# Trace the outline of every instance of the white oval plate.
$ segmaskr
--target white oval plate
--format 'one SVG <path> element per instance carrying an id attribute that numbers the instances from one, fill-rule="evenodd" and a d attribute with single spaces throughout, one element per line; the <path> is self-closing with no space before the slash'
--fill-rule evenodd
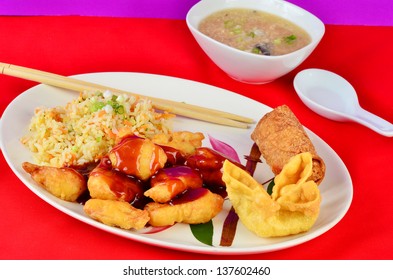
<path id="1" fill-rule="evenodd" d="M 311 131 L 307 131 L 317 150 L 326 163 L 327 169 L 326 177 L 320 186 L 322 201 L 320 215 L 313 227 L 306 233 L 280 238 L 259 238 L 245 228 L 239 220 L 234 241 L 231 247 L 219 247 L 222 225 L 231 206 L 229 200 L 225 202 L 223 211 L 213 219 L 214 231 L 213 246 L 209 246 L 200 242 L 192 235 L 189 225 L 179 224 L 159 233 L 147 234 L 131 230 L 124 230 L 99 223 L 86 216 L 80 204 L 63 201 L 53 196 L 37 185 L 21 167 L 22 162 L 27 161 L 32 162 L 32 157 L 29 151 L 18 141 L 27 132 L 29 123 L 35 108 L 41 106 L 51 107 L 65 104 L 76 97 L 76 93 L 44 85 L 38 85 L 26 91 L 13 100 L 5 110 L 0 125 L 0 144 L 5 158 L 11 169 L 28 188 L 41 198 L 61 211 L 85 223 L 114 234 L 134 240 L 162 247 L 186 251 L 210 254 L 245 254 L 269 252 L 294 246 L 315 238 L 329 230 L 339 222 L 349 209 L 352 199 L 353 192 L 351 178 L 345 165 L 332 148 Z M 272 109 L 253 100 L 229 91 L 201 83 L 172 77 L 140 73 L 121 73 L 95 73 L 75 76 L 81 79 L 123 89 L 145 95 L 170 99 L 232 112 L 258 120 Z M 209 135 L 234 147 L 244 164 L 244 155 L 248 155 L 253 143 L 250 136 L 255 126 L 245 129 L 232 128 L 180 117 L 176 117 L 174 124 L 174 130 L 184 130 L 204 132 L 206 138 L 203 145 L 210 146 L 208 139 Z M 258 164 L 255 177 L 258 181 L 263 182 L 273 177 L 266 163 Z"/>

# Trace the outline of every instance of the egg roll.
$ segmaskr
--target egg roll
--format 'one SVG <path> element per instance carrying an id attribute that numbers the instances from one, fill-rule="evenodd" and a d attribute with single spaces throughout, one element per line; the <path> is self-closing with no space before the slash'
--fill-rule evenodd
<path id="1" fill-rule="evenodd" d="M 283 105 L 276 108 L 263 116 L 257 124 L 251 135 L 251 139 L 256 143 L 263 157 L 275 175 L 279 174 L 284 166 L 292 156 L 305 152 L 310 152 L 312 156 L 312 160 L 313 164 L 311 177 L 309 178 L 319 185 L 322 181 L 325 175 L 326 167 L 324 161 L 318 154 L 314 146 L 302 125 L 295 115 L 287 105 Z"/>

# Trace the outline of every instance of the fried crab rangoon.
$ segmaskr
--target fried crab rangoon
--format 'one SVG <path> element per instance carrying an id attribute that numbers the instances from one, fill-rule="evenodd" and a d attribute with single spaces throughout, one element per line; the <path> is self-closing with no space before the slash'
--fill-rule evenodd
<path id="1" fill-rule="evenodd" d="M 279 174 L 275 177 L 273 191 L 271 197 L 266 191 L 256 180 L 245 171 L 226 160 L 223 167 L 223 179 L 227 187 L 228 196 L 232 204 L 242 223 L 252 232 L 261 237 L 274 237 L 291 235 L 307 231 L 313 226 L 319 214 L 321 199 L 320 193 L 317 184 L 308 178 L 312 175 L 312 156 L 309 152 L 305 152 L 292 157 Z"/>

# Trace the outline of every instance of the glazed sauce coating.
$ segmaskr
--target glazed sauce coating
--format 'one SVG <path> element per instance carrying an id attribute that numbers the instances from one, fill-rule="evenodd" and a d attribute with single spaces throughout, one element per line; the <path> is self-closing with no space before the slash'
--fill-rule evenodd
<path id="1" fill-rule="evenodd" d="M 180 151 L 172 147 L 166 146 L 161 146 L 167 156 L 167 160 L 166 167 L 168 167 L 178 165 L 183 165 L 186 159 L 185 158 Z"/>
<path id="2" fill-rule="evenodd" d="M 188 190 L 180 196 L 177 197 L 173 199 L 170 203 L 172 205 L 176 205 L 190 202 L 194 201 L 203 196 L 208 192 L 208 190 L 204 188 L 198 188 L 196 189 L 190 189 Z"/>
<path id="3" fill-rule="evenodd" d="M 209 148 L 206 147 L 197 148 L 195 154 L 187 158 L 185 165 L 186 165 L 198 170 L 214 170 L 221 169 L 224 161 L 226 158 L 217 152 Z"/>
<path id="4" fill-rule="evenodd" d="M 164 185 L 169 191 L 178 194 L 171 200 L 170 204 L 176 204 L 188 202 L 196 199 L 204 195 L 208 189 L 209 190 L 225 198 L 227 196 L 225 184 L 222 180 L 222 167 L 226 157 L 210 148 L 202 147 L 196 150 L 195 154 L 186 158 L 175 148 L 163 146 L 156 146 L 163 149 L 168 158 L 164 168 L 155 171 L 151 177 L 147 180 L 142 180 L 130 174 L 134 172 L 138 172 L 138 158 L 141 157 L 141 149 L 144 139 L 135 136 L 125 138 L 116 146 L 110 152 L 112 159 L 108 156 L 102 158 L 98 165 L 88 176 L 100 176 L 110 188 L 113 193 L 118 197 L 122 197 L 125 201 L 129 201 L 134 207 L 141 209 L 152 199 L 142 194 L 148 189 L 158 185 Z M 90 198 L 87 193 L 78 201 L 82 204 Z M 149 168 L 155 169 L 154 163 Z M 152 160 L 153 162 L 155 157 L 153 154 Z M 243 168 L 241 164 L 235 163 Z"/>
<path id="5" fill-rule="evenodd" d="M 189 167 L 185 166 L 173 166 L 175 167 L 166 168 L 159 170 L 151 179 L 151 187 L 161 185 L 165 185 L 170 193 L 178 193 L 188 188 L 197 188 L 202 187 L 203 183 L 202 179 L 199 173 Z"/>
<path id="6" fill-rule="evenodd" d="M 123 200 L 131 203 L 143 195 L 144 188 L 142 183 L 138 178 L 132 177 L 111 168 L 111 167 L 108 163 L 109 160 L 107 158 L 103 158 L 99 165 L 90 173 L 90 177 L 99 176 L 101 182 L 106 184 L 110 189 L 118 198 L 122 198 Z"/>
<path id="7" fill-rule="evenodd" d="M 165 151 L 158 145 L 154 144 L 152 140 L 134 137 L 128 137 L 124 139 L 109 152 L 109 159 L 111 160 L 113 168 L 129 175 L 135 176 L 142 180 L 147 180 L 158 170 L 165 166 L 167 159 Z"/>
<path id="8" fill-rule="evenodd" d="M 120 143 L 113 148 L 110 153 L 111 155 L 111 161 L 114 168 L 126 174 L 138 174 L 140 169 L 140 165 L 141 149 L 144 143 L 144 140 L 140 138 L 136 138 L 132 137 L 133 138 L 127 138 L 123 139 Z"/>
<path id="9" fill-rule="evenodd" d="M 221 171 L 224 162 L 227 158 L 221 154 L 216 151 L 206 147 L 201 147 L 196 150 L 195 154 L 187 158 L 185 165 L 190 167 L 194 169 L 200 173 L 204 183 L 204 186 L 213 192 L 225 197 L 227 196 L 225 183 L 222 180 L 222 171 Z M 235 162 L 231 161 L 242 168 L 244 168 L 243 166 Z"/>

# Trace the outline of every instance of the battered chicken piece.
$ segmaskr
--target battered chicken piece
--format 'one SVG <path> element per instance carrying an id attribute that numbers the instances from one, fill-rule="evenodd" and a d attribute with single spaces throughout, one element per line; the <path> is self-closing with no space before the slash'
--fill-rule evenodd
<path id="1" fill-rule="evenodd" d="M 159 146 L 155 144 L 150 140 L 137 137 L 126 137 L 109 152 L 109 157 L 113 168 L 128 175 L 135 176 L 142 180 L 148 180 L 155 172 L 164 167 L 167 160 L 166 152 Z"/>
<path id="2" fill-rule="evenodd" d="M 87 215 L 96 220 L 100 222 L 109 226 L 117 227 L 125 229 L 140 229 L 144 227 L 149 220 L 149 216 L 147 211 L 142 210 L 135 208 L 126 202 L 110 200 L 94 199 L 89 199 L 85 204 L 83 209 Z"/>
<path id="3" fill-rule="evenodd" d="M 165 152 L 167 156 L 167 160 L 166 165 L 167 166 L 184 165 L 185 160 L 186 162 L 186 158 L 182 153 L 182 152 L 172 147 L 166 146 L 160 146 Z"/>
<path id="4" fill-rule="evenodd" d="M 149 214 L 150 218 L 149 224 L 153 226 L 168 226 L 176 223 L 199 224 L 208 222 L 218 214 L 222 210 L 224 199 L 219 195 L 215 194 L 204 188 L 189 189 L 182 197 L 170 204 L 162 204 L 155 202 L 148 203 L 145 207 Z"/>
<path id="5" fill-rule="evenodd" d="M 151 188 L 144 193 L 145 196 L 152 198 L 155 202 L 164 203 L 168 202 L 176 196 L 181 193 L 190 188 L 198 188 L 202 187 L 203 183 L 202 179 L 199 173 L 189 167 L 185 166 L 174 166 L 176 167 L 167 168 L 159 170 L 151 179 Z"/>
<path id="6" fill-rule="evenodd" d="M 78 172 L 74 169 L 65 167 L 61 168 L 45 166 L 41 166 L 33 164 L 28 162 L 24 162 L 22 166 L 25 171 L 31 175 L 32 179 L 41 185 L 45 189 L 52 194 L 60 199 L 72 202 L 75 202 L 82 193 L 86 190 L 87 186 L 85 178 Z"/>
<path id="7" fill-rule="evenodd" d="M 143 196 L 143 191 L 144 191 L 142 182 L 136 178 L 132 178 L 118 171 L 112 169 L 108 162 L 108 158 L 103 158 L 100 163 L 96 168 L 92 170 L 89 176 L 87 183 L 88 188 L 91 198 L 105 199 L 123 201 L 128 202 L 132 202 L 137 199 Z"/>
<path id="8" fill-rule="evenodd" d="M 195 153 L 187 158 L 185 165 L 190 167 L 196 170 L 200 173 L 202 178 L 205 185 L 212 189 L 212 188 L 220 192 L 220 190 L 225 190 L 225 184 L 222 180 L 222 167 L 225 160 L 230 160 L 220 153 L 210 148 L 205 147 L 201 147 L 196 149 Z M 232 163 L 240 167 L 241 168 L 245 168 L 239 163 L 235 162 L 231 160 Z"/>
<path id="9" fill-rule="evenodd" d="M 153 142 L 159 145 L 172 147 L 180 151 L 186 157 L 193 154 L 197 148 L 201 147 L 204 136 L 202 133 L 198 132 L 195 133 L 186 131 L 178 131 L 171 134 L 159 134 L 155 135 L 152 139 Z"/>

